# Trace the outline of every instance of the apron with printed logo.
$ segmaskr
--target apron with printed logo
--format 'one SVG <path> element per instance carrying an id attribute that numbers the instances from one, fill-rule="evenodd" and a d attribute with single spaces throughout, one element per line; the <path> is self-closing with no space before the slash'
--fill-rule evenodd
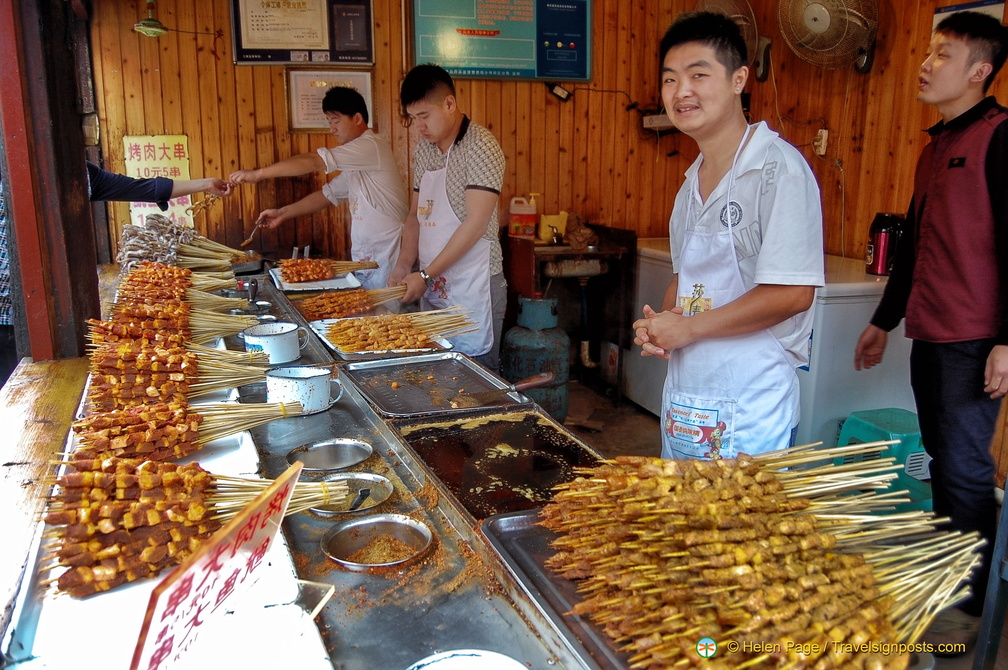
<path id="1" fill-rule="evenodd" d="M 481 237 L 472 248 L 440 276 L 432 277 L 435 287 L 427 290 L 421 300 L 422 310 L 439 309 L 455 305 L 461 306 L 468 314 L 468 318 L 477 324 L 478 330 L 452 337 L 451 342 L 455 349 L 472 357 L 488 353 L 493 343 L 489 274 L 490 260 L 490 241 Z M 426 268 L 444 248 L 453 234 L 462 224 L 452 209 L 447 193 L 447 168 L 450 148 L 443 169 L 425 172 L 420 182 L 418 214 L 420 229 L 418 248 L 420 268 Z"/>
<path id="2" fill-rule="evenodd" d="M 353 273 L 365 289 L 377 289 L 386 287 L 392 269 L 397 261 L 401 234 L 401 221 L 394 220 L 377 210 L 364 198 L 351 189 L 348 199 L 352 219 L 351 238 L 351 258 L 355 261 L 375 261 L 378 265 L 377 269 L 359 270 Z"/>
<path id="3" fill-rule="evenodd" d="M 789 444 L 793 411 L 798 401 L 798 379 L 783 347 L 768 329 L 749 334 L 698 341 L 671 352 L 662 403 L 662 458 L 735 458 L 739 451 L 752 454 L 783 448 Z M 720 213 L 724 229 L 710 234 L 687 230 L 680 256 L 678 303 L 686 316 L 723 306 L 743 295 L 746 291 L 735 251 L 732 230 L 742 219 L 742 209 L 731 197 L 736 162 L 746 142 L 745 136 L 736 153 L 729 177 L 727 197 Z M 695 194 L 690 194 L 687 217 L 693 220 Z M 707 204 L 715 200 L 713 192 Z"/>

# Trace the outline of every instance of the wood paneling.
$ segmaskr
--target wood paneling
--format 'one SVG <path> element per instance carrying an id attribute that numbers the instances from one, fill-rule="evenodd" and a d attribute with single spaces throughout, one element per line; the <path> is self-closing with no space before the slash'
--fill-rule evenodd
<path id="1" fill-rule="evenodd" d="M 460 107 L 497 135 L 508 161 L 500 209 L 505 212 L 511 196 L 540 192 L 540 212 L 575 212 L 593 223 L 634 230 L 639 237 L 666 237 L 668 214 L 685 170 L 698 153 L 692 139 L 675 133 L 659 136 L 642 129 L 641 114 L 658 109 L 657 43 L 672 18 L 696 3 L 677 0 L 595 0 L 593 7 L 593 80 L 567 84 L 574 96 L 565 103 L 550 95 L 541 81 L 458 80 Z M 332 137 L 288 133 L 284 66 L 234 66 L 228 0 L 159 0 L 157 10 L 160 20 L 179 30 L 156 40 L 132 33 L 132 24 L 146 14 L 143 1 L 95 0 L 92 31 L 104 155 L 109 169 L 122 170 L 122 134 L 183 133 L 189 135 L 193 176 L 226 175 L 235 169 L 256 167 L 333 142 Z M 827 252 L 862 258 L 871 219 L 877 211 L 905 212 L 910 197 L 913 167 L 926 139 L 922 130 L 937 121 L 937 113 L 916 101 L 917 70 L 927 46 L 934 7 L 948 3 L 901 0 L 881 2 L 878 44 L 872 72 L 860 75 L 851 67 L 828 71 L 806 63 L 793 54 L 782 39 L 774 0 L 753 0 L 759 32 L 772 40 L 772 77 L 765 82 L 750 81 L 752 118 L 765 121 L 804 152 L 821 184 Z M 376 60 L 372 73 L 375 131 L 391 140 L 403 174 L 407 174 L 411 137 L 399 119 L 398 87 L 405 70 L 402 0 L 373 0 Z M 279 206 L 321 187 L 325 177 L 314 175 L 245 187 L 198 225 L 212 237 L 233 245 L 245 238 L 261 208 Z M 317 216 L 262 234 L 263 249 L 283 250 L 307 244 L 327 255 L 340 256 L 349 248 L 346 208 L 331 208 Z M 826 157 L 814 157 L 810 141 L 822 126 L 830 130 Z M 128 215 L 126 205 L 110 205 L 114 239 Z M 1008 92 L 1004 73 L 992 92 Z M 213 30 L 225 33 L 216 43 L 216 60 Z"/>

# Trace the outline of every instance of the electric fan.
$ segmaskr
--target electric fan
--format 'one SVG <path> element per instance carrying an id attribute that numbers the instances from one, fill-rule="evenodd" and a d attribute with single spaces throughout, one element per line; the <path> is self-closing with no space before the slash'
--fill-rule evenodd
<path id="1" fill-rule="evenodd" d="M 778 18 L 783 38 L 794 53 L 804 61 L 825 69 L 836 69 L 853 64 L 857 72 L 869 72 L 873 61 L 878 20 L 878 9 L 876 0 L 782 0 L 778 6 Z"/>
<path id="2" fill-rule="evenodd" d="M 754 12 L 746 0 L 698 0 L 695 9 L 699 11 L 717 12 L 730 18 L 739 26 L 747 51 L 748 64 L 752 67 L 755 78 L 759 81 L 764 81 L 767 75 L 770 42 L 768 38 L 761 37 L 758 33 Z"/>

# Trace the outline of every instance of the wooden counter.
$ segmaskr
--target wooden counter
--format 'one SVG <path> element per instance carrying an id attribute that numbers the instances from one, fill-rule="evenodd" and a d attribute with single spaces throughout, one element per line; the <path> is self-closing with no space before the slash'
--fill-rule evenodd
<path id="1" fill-rule="evenodd" d="M 0 424 L 7 433 L 0 443 L 0 503 L 3 507 L 0 535 L 5 549 L 0 554 L 0 597 L 4 606 L 0 620 L 0 632 L 7 629 L 24 571 L 28 563 L 49 486 L 44 479 L 53 472 L 50 462 L 59 457 L 81 398 L 90 361 L 83 357 L 56 361 L 33 362 L 27 358 L 22 360 L 0 392 Z"/>

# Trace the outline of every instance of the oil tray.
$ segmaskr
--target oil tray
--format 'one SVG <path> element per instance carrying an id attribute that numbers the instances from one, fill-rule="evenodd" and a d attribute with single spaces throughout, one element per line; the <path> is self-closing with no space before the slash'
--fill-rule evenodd
<path id="1" fill-rule="evenodd" d="M 497 514 L 541 507 L 552 499 L 554 485 L 573 480 L 575 467 L 594 467 L 601 458 L 599 454 L 567 432 L 541 411 L 505 411 L 496 408 L 472 411 L 464 416 L 438 421 L 431 419 L 397 420 L 394 424 L 403 440 L 434 473 L 469 513 L 478 520 Z"/>

